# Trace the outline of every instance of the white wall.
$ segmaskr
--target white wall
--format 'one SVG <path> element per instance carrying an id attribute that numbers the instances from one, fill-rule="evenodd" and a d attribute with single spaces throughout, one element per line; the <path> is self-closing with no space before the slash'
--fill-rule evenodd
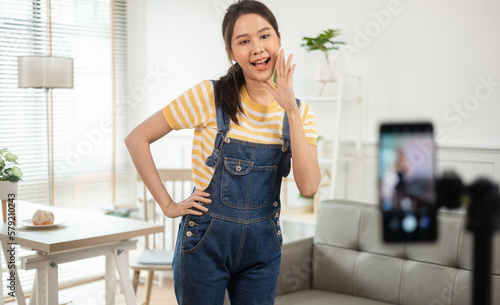
<path id="1" fill-rule="evenodd" d="M 263 0 L 276 15 L 282 36 L 282 45 L 286 52 L 294 54 L 294 61 L 297 65 L 294 84 L 297 97 L 315 96 L 321 87 L 315 80 L 316 65 L 321 58 L 322 53 L 307 53 L 300 45 L 302 36 L 314 36 L 324 29 L 337 27 L 343 31 L 338 40 L 347 41 L 349 48 L 333 52 L 341 73 L 362 75 L 365 79 L 364 136 L 365 147 L 363 151 L 362 184 L 357 185 L 353 167 L 339 167 L 339 182 L 336 186 L 340 196 L 376 203 L 376 147 L 378 123 L 385 120 L 402 120 L 425 119 L 433 121 L 438 131 L 437 140 L 441 148 L 438 157 L 438 169 L 454 167 L 470 182 L 478 174 L 500 180 L 500 121 L 497 117 L 500 111 L 500 40 L 497 33 L 500 28 L 500 0 L 449 0 L 433 1 L 390 0 L 352 1 L 330 0 Z M 204 79 L 217 78 L 227 70 L 228 66 L 220 31 L 223 11 L 232 0 L 131 0 L 129 6 L 131 113 L 132 119 L 131 128 L 162 107 L 185 90 Z M 191 132 L 183 132 L 179 138 L 172 134 L 154 144 L 153 151 L 158 167 L 188 167 L 190 143 L 182 139 Z M 333 126 L 334 105 L 323 102 L 313 102 L 320 133 L 330 139 L 329 126 Z M 352 105 L 347 105 L 342 139 L 353 139 L 355 132 Z M 291 239 L 313 235 L 313 228 L 288 224 L 287 231 Z M 161 71 L 155 86 L 152 69 Z M 482 79 L 490 80 L 494 83 L 485 88 Z M 353 151 L 351 146 L 345 145 L 341 150 L 345 152 Z M 179 152 L 186 154 L 179 164 Z"/>
<path id="2" fill-rule="evenodd" d="M 465 0 L 422 1 L 399 0 L 346 1 L 334 0 L 264 0 L 277 17 L 282 35 L 282 46 L 288 52 L 292 52 L 297 66 L 295 77 L 295 88 L 297 97 L 316 95 L 320 86 L 314 80 L 316 65 L 322 54 L 308 53 L 300 46 L 302 36 L 312 36 L 327 28 L 340 28 L 343 32 L 339 39 L 347 42 L 351 48 L 333 53 L 342 72 L 363 75 L 366 81 L 365 98 L 366 96 L 364 137 L 367 142 L 376 142 L 378 122 L 384 120 L 414 119 L 419 118 L 432 120 L 440 132 L 438 139 L 442 145 L 455 145 L 500 146 L 500 124 L 496 117 L 500 110 L 500 42 L 497 31 L 500 27 L 500 2 L 492 0 L 469 1 Z M 129 9 L 130 18 L 133 22 L 130 28 L 131 46 L 131 85 L 141 84 L 148 70 L 157 68 L 168 73 L 157 87 L 148 91 L 146 101 L 135 109 L 134 125 L 194 84 L 204 79 L 217 77 L 228 68 L 220 31 L 223 10 L 231 0 L 192 0 L 188 1 L 168 0 L 132 0 Z M 324 114 L 324 105 L 312 105 L 317 107 L 318 121 L 331 119 L 334 115 Z M 492 79 L 495 84 L 483 89 L 481 79 Z M 460 115 L 453 107 L 464 103 L 464 109 Z"/>

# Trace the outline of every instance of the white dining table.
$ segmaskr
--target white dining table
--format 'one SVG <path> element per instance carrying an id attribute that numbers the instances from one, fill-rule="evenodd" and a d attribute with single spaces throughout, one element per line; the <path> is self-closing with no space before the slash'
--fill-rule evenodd
<path id="1" fill-rule="evenodd" d="M 58 264 L 105 255 L 105 267 L 106 305 L 115 304 L 115 296 L 116 272 L 118 274 L 125 300 L 128 305 L 137 305 L 130 275 L 128 251 L 136 248 L 136 237 L 162 232 L 163 226 L 126 218 L 119 217 L 27 202 L 15 201 L 16 209 L 16 226 L 9 222 L 3 223 L 0 232 L 0 239 L 7 264 L 8 277 L 0 280 L 2 293 L 0 301 L 3 305 L 3 290 L 4 286 L 9 288 L 8 292 L 14 292 L 17 304 L 25 305 L 26 302 L 17 271 L 17 265 L 8 263 L 19 259 L 16 253 L 18 246 L 35 251 L 35 255 L 20 258 L 20 267 L 27 270 L 36 269 L 36 274 L 33 285 L 33 289 L 28 304 L 45 305 L 58 305 Z M 62 224 L 45 228 L 24 226 L 20 225 L 21 220 L 30 219 L 37 209 L 51 211 L 55 217 L 55 222 L 64 221 Z"/>

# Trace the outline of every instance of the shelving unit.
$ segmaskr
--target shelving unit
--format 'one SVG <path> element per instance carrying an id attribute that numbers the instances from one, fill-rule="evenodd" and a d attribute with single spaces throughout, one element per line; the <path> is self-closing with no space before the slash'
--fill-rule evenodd
<path id="1" fill-rule="evenodd" d="M 311 103 L 320 102 L 332 102 L 336 103 L 335 107 L 333 150 L 330 159 L 330 165 L 329 169 L 331 177 L 329 191 L 329 198 L 336 199 L 337 197 L 335 185 L 337 177 L 339 164 L 353 162 L 356 164 L 356 180 L 357 188 L 359 188 L 361 184 L 362 140 L 362 132 L 363 128 L 362 124 L 363 94 L 363 80 L 361 76 L 357 75 L 340 75 L 337 84 L 337 96 L 326 96 L 306 97 L 302 98 L 306 101 Z M 358 131 L 355 143 L 355 154 L 352 156 L 339 156 L 339 147 L 342 124 L 342 111 L 344 102 L 355 103 L 358 116 Z M 344 98 L 344 93 L 346 85 L 346 81 L 355 81 L 355 97 L 349 98 Z"/>
<path id="2" fill-rule="evenodd" d="M 337 199 L 337 195 L 335 190 L 338 173 L 338 168 L 340 164 L 355 163 L 356 167 L 356 178 L 357 190 L 359 191 L 361 187 L 362 137 L 362 132 L 363 80 L 361 76 L 353 75 L 340 75 L 337 84 L 337 96 L 323 96 L 301 97 L 301 99 L 313 105 L 313 109 L 315 103 L 335 103 L 334 115 L 333 144 L 332 153 L 325 158 L 320 158 L 320 164 L 322 168 L 322 181 L 319 188 L 328 188 L 328 192 L 327 196 L 324 195 L 319 198 L 320 194 L 317 194 L 314 199 L 314 203 L 312 209 L 298 209 L 290 206 L 287 191 L 287 184 L 294 181 L 293 176 L 283 179 L 283 202 L 281 218 L 285 222 L 307 225 L 315 225 L 317 214 L 317 207 L 320 200 L 331 199 Z M 355 154 L 351 156 L 339 156 L 340 137 L 343 123 L 341 118 L 345 117 L 343 111 L 343 107 L 346 102 L 356 104 L 357 122 L 358 129 L 355 141 Z M 344 94 L 346 87 L 346 80 L 352 85 L 351 80 L 355 84 L 353 88 L 349 86 L 349 94 L 355 96 L 346 98 Z"/>

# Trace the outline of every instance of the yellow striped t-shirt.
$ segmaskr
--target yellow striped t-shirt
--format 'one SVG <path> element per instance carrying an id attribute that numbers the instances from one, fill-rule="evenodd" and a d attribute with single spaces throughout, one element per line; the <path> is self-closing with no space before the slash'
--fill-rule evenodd
<path id="1" fill-rule="evenodd" d="M 192 174 L 196 189 L 202 190 L 207 187 L 214 173 L 214 168 L 208 167 L 205 163 L 206 158 L 211 155 L 217 133 L 216 112 L 212 83 L 207 80 L 198 84 L 185 92 L 163 108 L 163 113 L 168 124 L 175 130 L 194 128 L 194 133 L 192 151 Z M 231 120 L 230 125 L 229 137 L 241 140 L 269 144 L 281 144 L 282 124 L 285 110 L 275 101 L 268 105 L 263 105 L 253 102 L 243 85 L 241 92 L 241 99 L 244 113 L 237 113 L 239 124 L 238 126 Z M 303 127 L 308 143 L 316 146 L 317 133 L 314 113 L 308 103 L 301 101 L 300 106 Z"/>

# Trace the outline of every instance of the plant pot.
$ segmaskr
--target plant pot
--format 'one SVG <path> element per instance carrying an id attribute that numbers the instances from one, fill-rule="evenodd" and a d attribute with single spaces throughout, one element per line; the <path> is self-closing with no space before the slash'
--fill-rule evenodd
<path id="1" fill-rule="evenodd" d="M 336 82 L 338 78 L 338 73 L 336 68 L 336 64 L 334 60 L 330 58 L 330 59 L 323 58 L 317 65 L 316 78 L 317 81 L 322 82 Z"/>
<path id="2" fill-rule="evenodd" d="M 7 218 L 8 214 L 12 216 L 16 216 L 17 206 L 17 199 L 18 183 L 16 182 L 4 181 L 0 181 L 0 199 L 2 203 L 2 213 L 3 223 L 7 222 Z M 15 200 L 13 208 L 8 203 L 8 199 Z M 14 196 L 11 195 L 14 194 Z"/>
<path id="3" fill-rule="evenodd" d="M 18 188 L 18 184 L 17 182 L 5 181 L 0 181 L 0 199 L 2 200 L 6 200 L 10 198 L 9 195 L 10 194 L 15 194 L 15 197 L 17 197 Z"/>

